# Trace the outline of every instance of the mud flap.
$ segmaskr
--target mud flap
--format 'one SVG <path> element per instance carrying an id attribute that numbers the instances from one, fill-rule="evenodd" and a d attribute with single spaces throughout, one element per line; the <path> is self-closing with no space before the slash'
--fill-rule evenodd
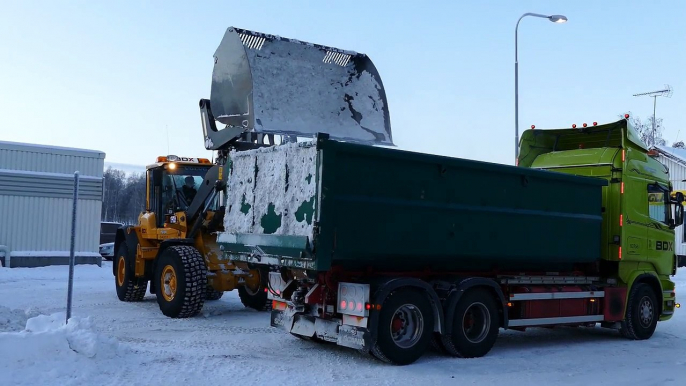
<path id="1" fill-rule="evenodd" d="M 285 312 L 280 310 L 273 309 L 271 312 L 271 326 L 274 327 L 279 328 L 286 331 L 286 332 L 290 332 L 293 325 L 293 317 Z"/>
<path id="2" fill-rule="evenodd" d="M 313 316 L 298 314 L 296 314 L 293 319 L 293 323 L 292 327 L 290 331 L 291 333 L 307 337 L 313 337 L 315 333 L 315 319 Z"/>
<path id="3" fill-rule="evenodd" d="M 366 329 L 347 325 L 340 325 L 338 332 L 338 338 L 337 343 L 338 345 L 360 350 L 365 351 L 370 350 L 370 333 Z"/>
<path id="4" fill-rule="evenodd" d="M 214 55 L 215 60 L 211 88 L 210 107 L 215 119 L 228 126 L 221 130 L 234 131 L 238 128 L 259 133 L 313 138 L 317 133 L 328 133 L 332 139 L 376 145 L 393 145 L 386 94 L 378 72 L 367 55 L 233 27 L 229 27 Z"/>

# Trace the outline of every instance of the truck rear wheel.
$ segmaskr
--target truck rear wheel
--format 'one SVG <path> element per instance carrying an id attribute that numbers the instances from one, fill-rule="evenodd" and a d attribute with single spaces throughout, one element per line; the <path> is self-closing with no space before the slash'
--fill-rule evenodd
<path id="1" fill-rule="evenodd" d="M 204 259 L 197 249 L 191 246 L 183 245 L 170 246 L 163 251 L 157 262 L 154 276 L 157 281 L 156 295 L 159 307 L 163 314 L 172 318 L 185 318 L 197 315 L 203 307 L 206 294 L 207 282 L 207 271 Z"/>
<path id="2" fill-rule="evenodd" d="M 655 331 L 659 316 L 658 313 L 659 307 L 655 293 L 651 286 L 645 283 L 638 283 L 633 286 L 630 293 L 628 301 L 625 320 L 622 324 L 620 331 L 624 337 L 634 340 L 642 340 L 649 339 Z"/>
<path id="3" fill-rule="evenodd" d="M 134 274 L 132 258 L 129 253 L 127 245 L 124 241 L 119 247 L 116 256 L 113 260 L 113 268 L 115 280 L 116 293 L 120 301 L 131 302 L 142 301 L 146 293 L 148 281 L 141 278 L 136 278 Z"/>
<path id="4" fill-rule="evenodd" d="M 272 301 L 268 298 L 268 294 L 266 290 L 268 283 L 268 275 L 266 271 L 261 269 L 259 270 L 253 270 L 260 276 L 254 280 L 246 280 L 246 284 L 238 288 L 239 297 L 243 305 L 246 307 L 254 309 L 258 311 L 266 311 L 271 310 Z"/>
<path id="5" fill-rule="evenodd" d="M 397 365 L 406 365 L 414 362 L 424 354 L 431 342 L 434 324 L 434 313 L 427 297 L 418 291 L 410 289 L 400 289 L 390 294 L 384 301 L 380 311 L 376 334 L 376 342 L 372 344 L 371 353 L 380 360 Z"/>
<path id="6" fill-rule="evenodd" d="M 487 354 L 495 344 L 499 331 L 498 309 L 493 295 L 485 289 L 477 288 L 468 291 L 460 298 L 455 307 L 451 334 L 441 336 L 443 345 L 448 353 L 455 356 L 467 358 L 481 357 Z"/>

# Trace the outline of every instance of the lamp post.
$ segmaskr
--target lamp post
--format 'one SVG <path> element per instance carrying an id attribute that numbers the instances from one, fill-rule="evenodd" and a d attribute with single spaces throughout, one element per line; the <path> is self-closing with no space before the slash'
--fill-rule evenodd
<path id="1" fill-rule="evenodd" d="M 518 133 L 518 54 L 517 41 L 518 27 L 521 20 L 526 16 L 530 16 L 549 19 L 551 22 L 558 23 L 564 23 L 568 20 L 565 16 L 561 15 L 545 15 L 533 13 L 524 13 L 519 19 L 516 25 L 515 34 L 515 162 L 517 165 L 518 155 L 518 147 L 519 142 Z"/>

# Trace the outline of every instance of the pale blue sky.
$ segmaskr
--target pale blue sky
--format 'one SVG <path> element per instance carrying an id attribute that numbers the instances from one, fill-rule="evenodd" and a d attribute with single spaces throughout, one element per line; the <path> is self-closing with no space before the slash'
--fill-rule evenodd
<path id="1" fill-rule="evenodd" d="M 28 142 L 102 150 L 110 162 L 146 164 L 167 153 L 167 129 L 171 153 L 186 156 L 209 156 L 202 142 L 198 99 L 209 98 L 213 54 L 227 27 L 234 26 L 369 54 L 379 71 L 387 92 L 394 141 L 402 149 L 509 164 L 514 162 L 514 30 L 517 19 L 525 12 L 566 15 L 570 22 L 560 25 L 538 18 L 525 18 L 519 27 L 520 131 L 534 124 L 539 128 L 568 127 L 573 123 L 613 121 L 626 110 L 645 119 L 652 113 L 652 99 L 631 97 L 635 93 L 659 89 L 669 83 L 674 90 L 672 98 L 658 98 L 657 116 L 664 119 L 667 140 L 686 139 L 686 127 L 678 114 L 686 114 L 686 0 L 618 1 L 475 1 L 262 1 L 252 0 L 191 3 L 164 1 L 3 1 L 0 16 L 0 140 Z"/>

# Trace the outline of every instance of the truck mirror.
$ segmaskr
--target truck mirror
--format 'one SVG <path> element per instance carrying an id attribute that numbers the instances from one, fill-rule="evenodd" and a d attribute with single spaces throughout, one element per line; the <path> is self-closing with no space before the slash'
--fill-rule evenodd
<path id="1" fill-rule="evenodd" d="M 680 203 L 684 202 L 685 198 L 683 193 L 681 192 L 676 192 L 675 197 L 677 202 Z"/>
<path id="2" fill-rule="evenodd" d="M 680 201 L 676 206 L 675 208 L 675 212 L 674 227 L 679 226 L 683 224 L 684 216 L 684 208 Z"/>

